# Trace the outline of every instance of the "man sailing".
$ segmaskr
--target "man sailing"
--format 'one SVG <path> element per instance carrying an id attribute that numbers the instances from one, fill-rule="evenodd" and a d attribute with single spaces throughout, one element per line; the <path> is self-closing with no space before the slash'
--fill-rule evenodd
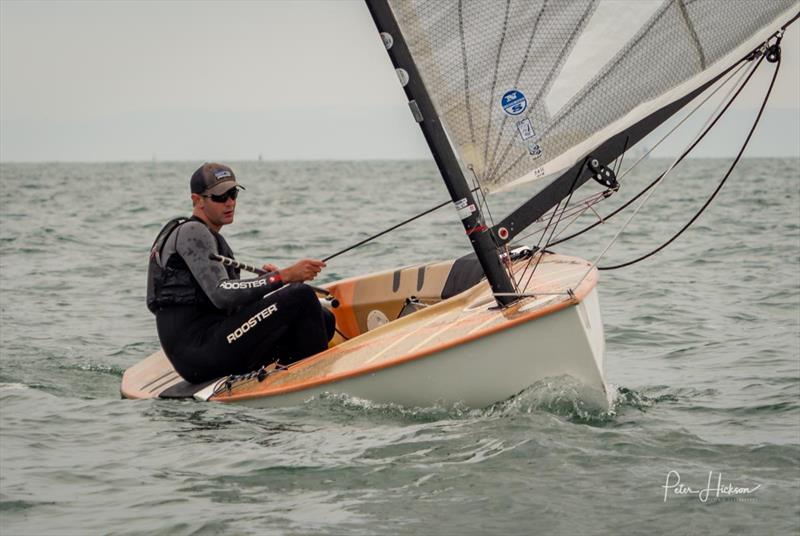
<path id="1" fill-rule="evenodd" d="M 322 307 L 312 288 L 301 283 L 314 279 L 325 266 L 324 261 L 304 259 L 282 270 L 271 264 L 263 265 L 268 274 L 252 279 L 240 279 L 239 269 L 209 259 L 210 253 L 233 258 L 233 251 L 219 232 L 222 227 L 233 222 L 237 197 L 241 188 L 231 168 L 217 163 L 206 163 L 196 170 L 189 181 L 193 208 L 191 217 L 172 220 L 159 232 L 151 250 L 148 272 L 147 307 L 155 314 L 158 334 L 163 349 L 176 371 L 190 383 L 202 383 L 225 375 L 246 373 L 279 359 L 284 365 L 313 355 L 325 349 L 335 330 L 334 314 Z"/>

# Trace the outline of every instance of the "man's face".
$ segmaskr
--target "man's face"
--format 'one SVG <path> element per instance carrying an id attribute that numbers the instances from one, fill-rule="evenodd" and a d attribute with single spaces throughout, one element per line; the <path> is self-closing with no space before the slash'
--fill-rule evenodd
<path id="1" fill-rule="evenodd" d="M 219 227 L 233 223 L 236 204 L 236 200 L 229 196 L 222 202 L 216 201 L 210 197 L 204 196 L 199 196 L 200 207 L 210 223 L 214 226 Z"/>

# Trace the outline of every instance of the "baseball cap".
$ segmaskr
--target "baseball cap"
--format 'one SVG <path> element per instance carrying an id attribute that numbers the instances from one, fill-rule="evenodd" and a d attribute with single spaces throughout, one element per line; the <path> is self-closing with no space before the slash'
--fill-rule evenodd
<path id="1" fill-rule="evenodd" d="M 234 187 L 245 188 L 236 181 L 236 178 L 231 168 L 225 165 L 217 163 L 205 163 L 193 173 L 190 182 L 190 187 L 191 193 L 210 195 L 220 195 Z"/>

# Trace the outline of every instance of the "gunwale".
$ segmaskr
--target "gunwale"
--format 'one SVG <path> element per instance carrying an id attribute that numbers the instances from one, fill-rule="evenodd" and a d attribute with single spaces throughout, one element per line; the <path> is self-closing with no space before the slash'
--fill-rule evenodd
<path id="1" fill-rule="evenodd" d="M 574 257 L 551 253 L 544 253 L 535 274 L 521 293 L 541 293 L 540 297 L 524 298 L 507 309 L 496 309 L 489 285 L 485 280 L 460 294 L 407 317 L 401 318 L 302 361 L 270 376 L 260 382 L 256 380 L 241 382 L 222 392 L 215 392 L 214 384 L 204 390 L 210 400 L 229 403 L 279 396 L 337 383 L 422 359 L 434 357 L 443 352 L 519 326 L 578 304 L 597 286 L 599 272 L 587 261 Z M 478 327 L 461 336 L 453 336 L 439 342 L 416 344 L 411 351 L 398 350 L 393 357 L 387 357 L 374 364 L 374 358 L 355 365 L 346 363 L 348 356 L 363 355 L 381 343 L 400 344 L 397 339 L 408 339 L 426 329 L 425 324 L 432 316 L 434 320 L 427 326 L 427 331 L 449 321 L 455 327 L 478 323 Z M 348 280 L 330 286 L 329 290 L 336 296 L 340 291 L 339 286 L 349 292 Z M 514 264 L 514 271 L 518 276 L 524 270 L 525 261 Z M 551 268 L 565 266 L 572 268 L 565 271 Z"/>

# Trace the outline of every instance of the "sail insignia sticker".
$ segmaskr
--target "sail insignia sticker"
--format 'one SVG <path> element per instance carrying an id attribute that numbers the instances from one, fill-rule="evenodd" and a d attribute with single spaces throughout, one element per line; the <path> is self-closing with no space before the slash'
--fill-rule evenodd
<path id="1" fill-rule="evenodd" d="M 531 123 L 529 119 L 526 118 L 516 123 L 516 126 L 519 133 L 522 141 L 525 141 L 535 136 L 535 132 Z"/>
<path id="2" fill-rule="evenodd" d="M 457 211 L 458 214 L 461 220 L 465 220 L 472 216 L 473 213 L 477 210 L 474 204 L 470 204 L 465 207 Z"/>
<path id="3" fill-rule="evenodd" d="M 520 115 L 527 107 L 527 99 L 521 91 L 515 90 L 509 90 L 501 97 L 501 105 L 505 113 L 512 116 Z"/>
<path id="4" fill-rule="evenodd" d="M 534 142 L 530 142 L 527 146 L 529 154 L 535 159 L 539 158 L 542 154 L 542 148 L 538 143 Z"/>
<path id="5" fill-rule="evenodd" d="M 459 200 L 454 202 L 455 207 L 460 218 L 463 220 L 468 218 L 477 210 L 474 204 L 470 204 L 466 198 L 463 198 Z"/>

